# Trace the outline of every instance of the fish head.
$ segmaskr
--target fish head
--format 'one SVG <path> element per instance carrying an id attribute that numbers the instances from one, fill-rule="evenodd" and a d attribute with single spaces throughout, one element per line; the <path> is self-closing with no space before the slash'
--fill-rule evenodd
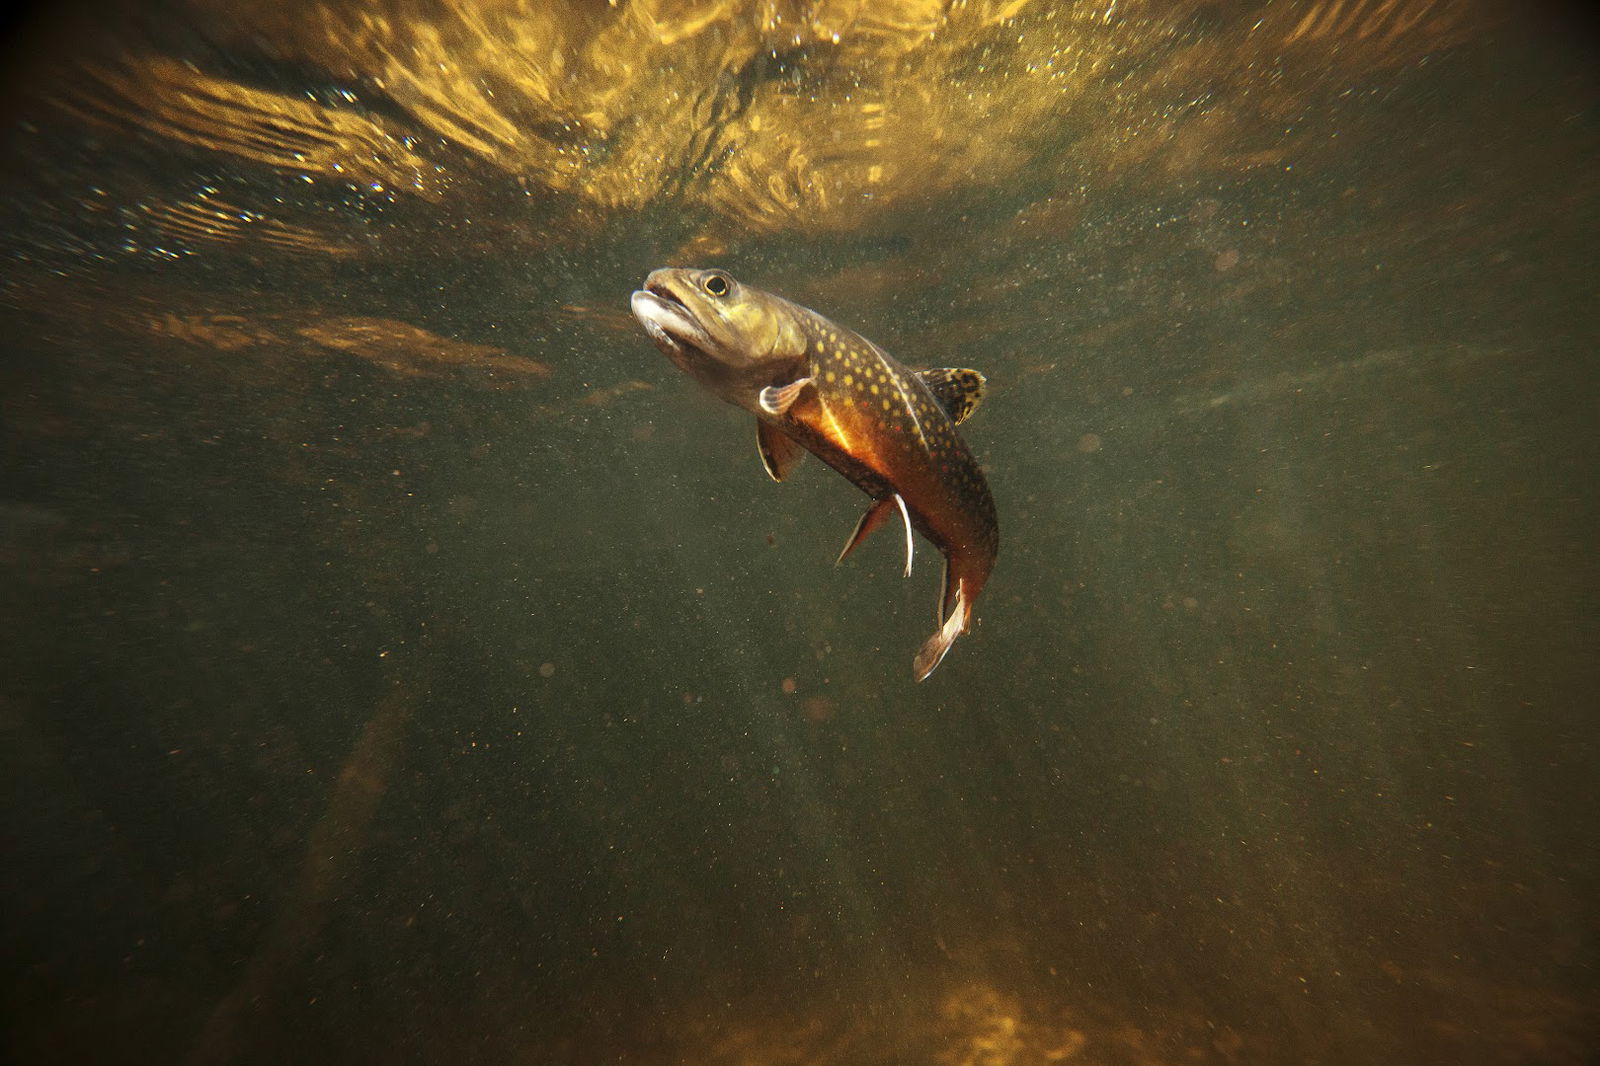
<path id="1" fill-rule="evenodd" d="M 630 308 L 659 348 L 678 366 L 721 394 L 750 383 L 765 384 L 805 355 L 806 339 L 793 305 L 761 290 L 741 285 L 728 272 L 717 269 L 663 268 L 650 272 L 642 289 L 633 293 Z"/>

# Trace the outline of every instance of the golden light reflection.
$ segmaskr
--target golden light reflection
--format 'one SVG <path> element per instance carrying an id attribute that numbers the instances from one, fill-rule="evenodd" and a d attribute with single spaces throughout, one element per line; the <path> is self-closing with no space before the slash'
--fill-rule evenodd
<path id="1" fill-rule="evenodd" d="M 151 134 L 263 164 L 285 172 L 329 178 L 436 200 L 441 194 L 434 167 L 409 149 L 374 116 L 295 96 L 241 84 L 163 56 L 153 56 L 119 69 L 96 67 L 86 72 L 106 90 L 82 92 L 67 99 L 68 109 L 81 109 L 86 117 L 120 120 Z"/>
<path id="2" fill-rule="evenodd" d="M 881 1017 L 823 1002 L 782 1017 L 762 1011 L 700 1019 L 685 1026 L 669 1025 L 680 1053 L 673 1061 L 691 1061 L 709 1066 L 828 1066 L 891 1061 L 924 1062 L 934 1066 L 1050 1066 L 1054 1064 L 1118 1063 L 1127 1066 L 1166 1066 L 1187 1062 L 1282 1061 L 1276 1032 L 1245 1033 L 1178 1007 L 1136 1018 L 1118 1006 L 1095 999 L 1011 986 L 976 978 L 913 992 L 904 1011 Z"/>
<path id="3" fill-rule="evenodd" d="M 340 242 L 312 227 L 272 217 L 258 209 L 245 207 L 236 197 L 227 197 L 203 188 L 191 198 L 174 202 L 154 201 L 141 206 L 144 219 L 166 238 L 197 244 L 211 243 L 232 244 L 247 241 L 254 245 L 334 257 L 352 255 L 355 250 L 350 244 Z"/>
<path id="4" fill-rule="evenodd" d="M 490 387 L 509 387 L 548 376 L 551 368 L 532 358 L 510 354 L 500 348 L 470 343 L 442 336 L 405 322 L 383 318 L 284 313 L 250 317 L 228 314 L 193 315 L 167 311 L 145 317 L 138 323 L 153 334 L 225 353 L 261 346 L 269 347 L 286 359 L 336 355 L 365 361 L 403 377 L 439 377 L 463 374 Z"/>
<path id="5" fill-rule="evenodd" d="M 1297 142 L 1294 125 L 1365 73 L 1415 61 L 1485 24 L 1484 5 L 1433 0 L 1333 0 L 1301 5 L 1155 0 L 1054 4 L 1015 0 L 820 0 L 814 3 L 731 0 L 619 0 L 613 5 L 512 0 L 428 4 L 389 0 L 356 4 L 216 6 L 216 35 L 298 72 L 326 73 L 305 91 L 268 87 L 162 54 L 131 54 L 91 70 L 66 105 L 84 118 L 151 134 L 326 188 L 345 188 L 389 202 L 466 203 L 507 177 L 575 225 L 546 224 L 527 239 L 579 227 L 586 214 L 671 206 L 700 221 L 697 239 L 715 247 L 749 234 L 852 231 L 901 206 L 1043 180 L 1053 192 L 1100 188 L 1137 178 L 1223 175 L 1278 163 L 1326 137 Z"/>

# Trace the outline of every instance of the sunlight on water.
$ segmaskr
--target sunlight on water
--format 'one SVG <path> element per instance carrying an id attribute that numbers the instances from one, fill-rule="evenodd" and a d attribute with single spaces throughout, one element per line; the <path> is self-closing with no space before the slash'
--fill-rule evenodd
<path id="1" fill-rule="evenodd" d="M 10 1062 L 606 1062 L 727 1064 L 1580 1064 L 1597 1041 L 1594 680 L 1596 242 L 1600 237 L 1600 85 L 1576 17 L 1489 0 L 934 0 L 219 3 L 72 6 L 19 25 L 9 45 L 3 178 L 0 536 L 0 725 L 12 798 L 4 853 Z M 988 397 L 961 429 L 994 492 L 1005 547 L 970 634 L 925 685 L 907 678 L 907 650 L 927 634 L 934 568 L 882 533 L 833 566 L 864 500 L 816 461 L 772 485 L 747 414 L 715 402 L 654 349 L 628 302 L 653 267 L 717 265 L 863 334 L 910 367 L 977 367 Z"/>
<path id="2" fill-rule="evenodd" d="M 1303 125 L 1308 109 L 1349 91 L 1341 80 L 1405 66 L 1488 26 L 1473 4 L 1332 3 L 1307 10 L 1267 4 L 1253 18 L 1223 16 L 1213 3 L 904 3 L 748 4 L 718 3 L 418 5 L 305 7 L 286 18 L 272 4 L 229 10 L 224 31 L 273 70 L 321 69 L 331 80 L 311 91 L 284 86 L 282 75 L 242 80 L 162 53 L 133 50 L 88 66 L 86 79 L 60 102 L 81 116 L 268 167 L 314 186 L 348 187 L 367 201 L 467 201 L 489 174 L 510 174 L 532 194 L 570 197 L 567 214 L 640 207 L 668 195 L 713 212 L 704 236 L 718 241 L 741 231 L 848 231 L 903 205 L 1035 177 L 1028 168 L 1048 164 L 1047 180 L 1071 193 L 1157 174 L 1164 180 L 1224 175 L 1327 150 L 1313 131 L 1280 139 L 1282 128 Z M 282 204 L 266 200 L 237 211 L 190 203 L 153 206 L 150 221 L 171 239 L 230 238 L 284 224 Z M 1073 131 L 1074 149 L 1045 162 L 1062 130 Z"/>

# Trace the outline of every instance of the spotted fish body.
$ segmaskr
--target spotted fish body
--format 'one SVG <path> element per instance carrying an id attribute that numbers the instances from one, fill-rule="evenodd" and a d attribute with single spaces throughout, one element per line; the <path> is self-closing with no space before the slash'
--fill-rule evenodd
<path id="1" fill-rule="evenodd" d="M 840 555 L 841 559 L 875 528 L 898 513 L 906 527 L 908 575 L 913 527 L 942 552 L 947 563 L 939 605 L 939 629 L 924 643 L 913 664 L 918 681 L 932 672 L 957 637 L 970 629 L 974 603 L 994 565 L 999 545 L 995 505 L 982 471 L 955 428 L 982 399 L 983 375 L 966 369 L 910 370 L 865 338 L 785 299 L 738 283 L 723 271 L 665 268 L 652 272 L 632 299 L 632 310 L 660 349 L 712 393 L 753 413 L 758 421 L 758 447 L 769 474 L 780 482 L 808 451 L 845 476 L 874 500 Z"/>

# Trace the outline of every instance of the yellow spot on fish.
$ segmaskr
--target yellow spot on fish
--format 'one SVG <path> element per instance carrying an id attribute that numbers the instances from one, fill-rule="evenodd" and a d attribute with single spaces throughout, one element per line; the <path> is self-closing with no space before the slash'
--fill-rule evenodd
<path id="1" fill-rule="evenodd" d="M 836 374 L 832 370 L 825 373 L 825 380 L 829 383 L 835 382 L 836 378 Z"/>
<path id="2" fill-rule="evenodd" d="M 847 387 L 852 387 L 854 383 L 852 375 L 847 374 L 843 380 L 843 384 Z"/>
<path id="3" fill-rule="evenodd" d="M 871 393 L 875 395 L 879 394 L 880 389 L 878 384 L 873 384 L 870 388 Z"/>
<path id="4" fill-rule="evenodd" d="M 887 411 L 891 408 L 891 402 L 887 399 L 882 400 L 882 408 Z M 878 390 L 874 387 L 873 391 L 875 392 Z"/>

